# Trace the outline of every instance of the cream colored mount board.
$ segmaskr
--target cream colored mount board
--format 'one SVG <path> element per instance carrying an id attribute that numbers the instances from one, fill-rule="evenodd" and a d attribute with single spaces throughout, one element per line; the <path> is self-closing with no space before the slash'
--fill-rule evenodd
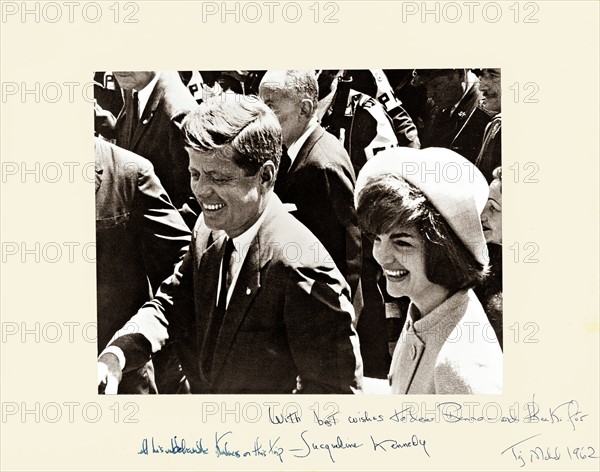
<path id="1" fill-rule="evenodd" d="M 1 2 L 0 239 L 2 244 L 0 390 L 2 408 L 0 469 L 4 471 L 203 470 L 599 470 L 598 169 L 598 30 L 599 4 L 591 1 L 475 2 L 314 1 L 244 2 L 140 1 L 124 2 Z M 332 396 L 101 396 L 96 393 L 96 317 L 92 72 L 103 70 L 202 70 L 455 68 L 460 67 L 499 67 L 502 71 L 504 235 L 504 392 L 493 396 L 408 396 L 390 395 Z"/>

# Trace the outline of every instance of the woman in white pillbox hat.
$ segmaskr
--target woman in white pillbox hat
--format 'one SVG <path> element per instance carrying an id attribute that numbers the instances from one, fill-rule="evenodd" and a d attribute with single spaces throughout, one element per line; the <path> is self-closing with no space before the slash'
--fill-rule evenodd
<path id="1" fill-rule="evenodd" d="M 445 148 L 429 148 L 422 150 L 406 148 L 394 148 L 379 153 L 365 164 L 357 179 L 355 195 L 358 217 L 363 230 L 374 238 L 373 255 L 383 269 L 389 294 L 395 297 L 407 296 L 411 301 L 405 326 L 394 351 L 389 377 L 393 394 L 502 394 L 502 352 L 484 311 L 472 288 L 485 279 L 488 271 L 488 255 L 480 217 L 488 197 L 488 184 L 478 169 L 459 154 Z"/>

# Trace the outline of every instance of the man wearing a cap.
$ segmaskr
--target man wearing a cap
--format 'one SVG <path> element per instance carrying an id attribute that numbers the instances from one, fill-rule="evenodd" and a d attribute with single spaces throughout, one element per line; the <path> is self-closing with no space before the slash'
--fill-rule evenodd
<path id="1" fill-rule="evenodd" d="M 468 69 L 418 69 L 412 82 L 416 85 L 425 85 L 428 97 L 435 106 L 433 116 L 420 135 L 423 148 L 430 147 L 443 147 L 454 150 L 474 164 L 480 150 L 485 128 L 490 120 L 490 116 L 478 107 L 482 97 L 477 77 Z"/>

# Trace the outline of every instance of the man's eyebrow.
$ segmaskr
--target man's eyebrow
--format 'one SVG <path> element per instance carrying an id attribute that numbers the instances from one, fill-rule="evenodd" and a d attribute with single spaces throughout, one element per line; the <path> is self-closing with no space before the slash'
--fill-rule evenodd
<path id="1" fill-rule="evenodd" d="M 408 238 L 413 238 L 414 240 L 414 236 L 409 233 L 403 232 L 399 232 L 395 233 L 390 234 L 390 238 L 397 238 L 401 237 Z"/>

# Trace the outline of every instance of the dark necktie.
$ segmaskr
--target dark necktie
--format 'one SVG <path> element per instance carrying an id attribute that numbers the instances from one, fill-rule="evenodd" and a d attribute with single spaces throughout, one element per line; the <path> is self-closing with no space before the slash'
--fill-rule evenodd
<path id="1" fill-rule="evenodd" d="M 285 202 L 286 183 L 289 171 L 292 163 L 291 159 L 288 154 L 286 146 L 283 146 L 282 153 L 274 190 L 277 195 Z"/>
<path id="2" fill-rule="evenodd" d="M 226 309 L 227 291 L 228 293 L 227 281 L 230 264 L 230 260 L 234 250 L 233 239 L 227 238 L 221 267 L 220 278 L 220 287 L 217 304 L 213 310 L 213 314 L 207 335 L 205 345 L 203 349 L 206 361 L 205 366 L 209 369 L 211 369 L 214 352 Z"/>
<path id="3" fill-rule="evenodd" d="M 225 250 L 222 263 L 220 278 L 221 281 L 217 307 L 222 309 L 223 313 L 225 312 L 227 296 L 228 289 L 227 284 L 227 278 L 230 264 L 230 260 L 234 250 L 234 244 L 232 238 L 227 238 L 227 241 L 225 245 Z"/>
<path id="4" fill-rule="evenodd" d="M 133 90 L 131 97 L 131 102 L 130 109 L 127 109 L 126 114 L 126 118 L 125 125 L 127 134 L 126 137 L 127 143 L 123 146 L 130 150 L 133 150 L 133 142 L 138 121 L 139 121 L 139 105 L 138 92 Z"/>
<path id="5" fill-rule="evenodd" d="M 132 135 L 134 135 L 139 121 L 140 120 L 139 107 L 139 103 L 138 92 L 134 90 L 132 97 L 133 106 L 132 127 Z"/>

